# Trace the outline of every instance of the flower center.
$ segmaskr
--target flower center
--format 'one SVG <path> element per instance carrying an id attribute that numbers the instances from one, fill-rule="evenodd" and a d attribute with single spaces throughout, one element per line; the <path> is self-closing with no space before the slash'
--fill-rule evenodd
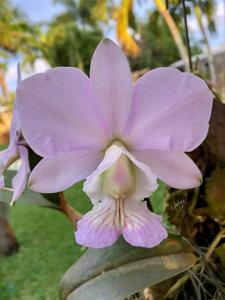
<path id="1" fill-rule="evenodd" d="M 136 188 L 135 167 L 128 157 L 126 155 L 122 154 L 120 156 L 113 165 L 104 172 L 102 174 L 102 190 L 105 195 L 108 196 L 112 197 L 116 199 L 124 199 L 134 193 Z"/>
<path id="2" fill-rule="evenodd" d="M 118 229 L 121 229 L 125 227 L 125 219 L 126 217 L 124 205 L 124 198 L 118 198 L 117 197 L 116 202 L 115 218 L 114 220 L 115 224 Z"/>
<path id="3" fill-rule="evenodd" d="M 122 143 L 118 141 L 115 141 L 106 149 L 104 158 L 93 173 L 87 178 L 84 184 L 84 190 L 91 199 L 95 207 L 99 210 L 104 209 L 107 213 L 107 219 L 103 222 L 113 222 L 117 229 L 120 231 L 125 228 L 129 216 L 128 207 L 133 207 L 133 203 L 140 201 L 145 197 L 149 195 L 156 190 L 157 186 L 156 177 L 146 165 L 135 159 L 132 153 L 127 150 Z"/>
<path id="4" fill-rule="evenodd" d="M 136 187 L 136 174 L 135 167 L 131 160 L 124 154 L 121 154 L 114 164 L 104 172 L 103 172 L 101 177 L 102 183 L 102 191 L 104 195 L 111 197 L 116 200 L 115 206 L 116 204 L 115 215 L 115 224 L 118 229 L 122 229 L 125 225 L 125 220 L 124 201 L 125 199 L 135 193 Z M 118 142 L 115 143 L 118 145 Z"/>

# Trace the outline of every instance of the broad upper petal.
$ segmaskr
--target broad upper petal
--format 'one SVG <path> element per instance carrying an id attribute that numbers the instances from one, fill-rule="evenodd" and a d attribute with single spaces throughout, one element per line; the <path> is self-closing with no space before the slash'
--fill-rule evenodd
<path id="1" fill-rule="evenodd" d="M 28 176 L 28 175 L 30 171 L 29 163 L 28 152 L 27 148 L 22 146 L 18 146 L 19 155 L 21 160 L 21 165 L 16 175 L 13 177 L 12 182 L 12 186 L 14 190 L 13 197 L 11 203 L 11 205 L 15 203 L 15 202 L 21 195 L 26 187 Z"/>
<path id="2" fill-rule="evenodd" d="M 208 124 L 211 112 L 213 98 L 213 94 L 209 89 L 204 81 L 198 77 L 190 73 L 183 73 L 175 69 L 176 68 L 159 68 L 149 72 L 138 80 L 134 88 L 132 102 L 132 106 L 128 122 L 126 128 L 126 138 L 131 147 L 137 149 L 153 149 L 170 150 L 182 152 L 190 151 L 196 148 L 206 137 L 208 130 Z"/>
<path id="3" fill-rule="evenodd" d="M 202 176 L 200 171 L 196 165 L 186 154 L 177 152 L 158 150 L 141 150 L 139 151 L 134 151 L 133 153 L 135 157 L 150 167 L 159 179 L 163 181 L 171 187 L 179 189 L 187 189 L 196 187 L 200 185 L 202 181 Z"/>
<path id="4" fill-rule="evenodd" d="M 98 46 L 92 58 L 90 70 L 90 78 L 97 100 L 99 109 L 115 135 L 120 135 L 123 130 L 124 125 L 127 120 L 130 108 L 132 87 L 131 75 L 128 62 L 124 54 L 121 50 L 115 43 L 108 39 L 104 39 Z"/>
<path id="5" fill-rule="evenodd" d="M 17 104 L 22 130 L 26 140 L 33 150 L 43 157 L 50 157 L 63 152 L 69 152 L 79 149 L 93 149 L 98 150 L 105 146 L 109 138 L 109 133 L 103 120 L 98 112 L 89 79 L 86 75 L 76 68 L 64 67 L 59 67 L 30 77 L 21 82 L 17 91 Z"/>
<path id="6" fill-rule="evenodd" d="M 29 185 L 31 189 L 37 192 L 46 193 L 52 193 L 62 191 L 87 177 L 97 166 L 100 162 L 103 156 L 102 151 L 74 151 L 60 154 L 51 158 L 45 158 L 41 160 L 38 164 L 33 170 L 30 176 L 29 181 Z"/>
<path id="7" fill-rule="evenodd" d="M 115 211 L 115 200 L 108 198 L 110 199 L 105 199 L 101 202 L 96 204 L 91 211 L 84 215 L 82 219 L 78 221 L 77 226 L 77 230 L 75 233 L 76 242 L 81 245 L 88 247 L 95 248 L 102 248 L 110 246 L 115 242 L 120 234 L 114 223 Z"/>
<path id="8" fill-rule="evenodd" d="M 124 208 L 126 217 L 125 220 L 125 226 L 122 231 L 123 235 L 127 242 L 134 246 L 144 247 L 149 248 L 155 247 L 165 239 L 168 235 L 166 230 L 161 223 L 161 217 L 149 211 L 145 202 L 130 201 L 127 199 L 124 203 L 125 207 Z"/>

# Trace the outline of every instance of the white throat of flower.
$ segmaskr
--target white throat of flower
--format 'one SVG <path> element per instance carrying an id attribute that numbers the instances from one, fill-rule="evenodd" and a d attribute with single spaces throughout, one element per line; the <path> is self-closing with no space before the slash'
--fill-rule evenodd
<path id="1" fill-rule="evenodd" d="M 125 154 L 121 154 L 114 164 L 105 171 L 102 174 L 102 187 L 103 193 L 107 196 L 114 197 L 112 198 L 119 199 L 124 199 L 128 197 L 130 195 L 135 192 L 136 182 L 135 173 L 135 169 L 132 162 L 130 160 Z"/>
<path id="2" fill-rule="evenodd" d="M 108 202 L 112 208 L 114 207 L 113 213 L 114 223 L 119 230 L 122 230 L 126 224 L 126 213 L 125 204 L 131 201 L 140 201 L 149 196 L 156 190 L 158 186 L 156 181 L 156 177 L 148 166 L 136 160 L 135 158 L 121 143 L 115 142 L 106 150 L 104 158 L 97 168 L 86 180 L 84 184 L 84 190 L 90 198 L 94 206 Z"/>

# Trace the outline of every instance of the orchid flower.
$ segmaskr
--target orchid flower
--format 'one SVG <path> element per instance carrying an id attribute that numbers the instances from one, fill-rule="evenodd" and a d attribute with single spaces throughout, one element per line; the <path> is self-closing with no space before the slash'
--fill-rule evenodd
<path id="1" fill-rule="evenodd" d="M 26 186 L 27 181 L 29 172 L 30 172 L 28 156 L 28 151 L 26 147 L 26 144 L 23 138 L 18 115 L 17 110 L 17 99 L 15 99 L 14 106 L 14 110 L 11 124 L 10 133 L 10 142 L 8 148 L 0 152 L 0 188 L 4 188 L 4 177 L 3 175 L 10 165 L 16 161 L 16 160 L 21 159 L 21 165 L 16 175 L 12 179 L 13 196 L 10 205 L 13 205 L 20 196 L 24 190 Z M 18 63 L 17 72 L 17 88 L 21 81 L 20 67 Z"/>
<path id="2" fill-rule="evenodd" d="M 30 176 L 29 185 L 34 191 L 46 193 L 59 192 L 84 179 L 84 190 L 93 202 L 93 208 L 78 223 L 75 235 L 77 243 L 88 247 L 99 248 L 112 245 L 121 234 L 131 245 L 145 247 L 154 247 L 167 237 L 167 232 L 162 224 L 161 217 L 149 211 L 143 199 L 150 196 L 158 187 L 157 180 L 158 178 L 174 188 L 187 189 L 199 186 L 201 182 L 201 174 L 197 166 L 184 152 L 192 151 L 204 140 L 207 134 L 213 96 L 203 80 L 189 73 L 184 73 L 169 67 L 152 70 L 142 77 L 133 86 L 130 71 L 126 57 L 117 45 L 109 39 L 104 39 L 98 46 L 93 56 L 90 69 L 90 78 L 77 68 L 65 67 L 55 68 L 28 78 L 21 83 L 18 90 L 18 109 L 25 138 L 36 153 L 44 158 L 33 170 Z"/>

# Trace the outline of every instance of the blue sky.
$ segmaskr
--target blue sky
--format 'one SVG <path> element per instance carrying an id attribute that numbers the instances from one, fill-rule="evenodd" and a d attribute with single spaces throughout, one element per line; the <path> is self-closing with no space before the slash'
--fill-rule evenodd
<path id="1" fill-rule="evenodd" d="M 29 19 L 34 22 L 47 21 L 48 21 L 63 10 L 63 6 L 59 4 L 54 4 L 53 6 L 53 1 L 51 0 L 11 0 L 11 2 L 20 8 L 21 8 L 21 10 L 25 12 Z"/>
<path id="2" fill-rule="evenodd" d="M 53 0 L 11 0 L 11 2 L 22 9 L 29 17 L 31 21 L 37 22 L 50 19 L 55 15 L 59 13 L 63 10 L 63 6 L 60 4 L 56 3 L 55 4 Z M 143 17 L 148 7 L 151 8 L 153 5 L 153 1 L 149 6 L 149 1 L 142 1 L 142 4 L 140 5 L 137 4 L 138 0 L 135 4 L 135 9 L 140 17 Z"/>
<path id="3" fill-rule="evenodd" d="M 63 6 L 59 4 L 53 4 L 53 0 L 11 0 L 12 4 L 19 7 L 26 15 L 30 21 L 34 23 L 44 21 L 50 21 L 55 16 L 63 11 Z M 216 18 L 217 26 L 218 31 L 216 35 L 210 36 L 210 41 L 212 46 L 218 46 L 225 43 L 225 20 L 224 16 L 225 8 L 225 4 L 224 0 L 217 0 Z M 6 78 L 11 89 L 16 89 L 16 65 L 18 61 L 18 57 L 17 59 L 12 59 L 7 72 L 7 78 Z M 151 9 L 153 1 L 142 1 L 142 6 L 138 5 L 136 0 L 135 8 L 135 12 L 142 21 L 147 15 L 150 8 Z M 200 39 L 200 34 L 194 18 L 189 18 L 188 20 L 189 28 L 191 33 L 197 40 Z M 31 70 L 23 74 L 23 78 L 33 73 L 38 72 L 44 71 L 48 66 L 42 61 L 37 61 L 35 68 L 35 70 Z M 112 38 L 115 35 L 112 30 L 106 35 Z"/>

